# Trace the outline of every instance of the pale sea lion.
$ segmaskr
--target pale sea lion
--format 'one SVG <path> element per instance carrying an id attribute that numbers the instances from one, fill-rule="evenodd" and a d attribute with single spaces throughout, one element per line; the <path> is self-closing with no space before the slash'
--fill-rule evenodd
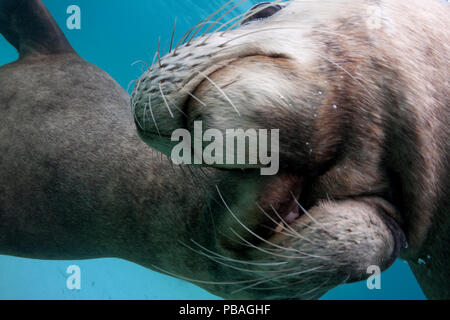
<path id="1" fill-rule="evenodd" d="M 224 34 L 217 33 L 196 38 L 162 58 L 136 84 L 132 102 L 138 133 L 150 145 L 169 155 L 170 135 L 175 128 L 190 128 L 193 119 L 200 119 L 212 128 L 280 128 L 281 171 L 276 177 L 260 176 L 259 170 L 229 170 L 175 166 L 139 141 L 131 122 L 126 93 L 108 76 L 76 55 L 40 0 L 0 1 L 0 31 L 19 51 L 21 59 L 0 69 L 0 155 L 0 254 L 46 259 L 72 259 L 119 257 L 189 281 L 225 298 L 288 299 L 315 299 L 339 284 L 367 278 L 367 268 L 375 264 L 385 271 L 400 253 L 411 265 L 428 298 L 449 298 L 448 262 L 449 200 L 449 115 L 448 84 L 449 66 L 448 5 L 437 1 L 330 1 L 326 3 L 297 1 L 260 7 L 243 18 L 243 25 Z M 367 23 L 369 8 L 381 9 L 381 25 Z M 431 257 L 424 265 L 417 261 Z M 230 101 L 241 113 L 231 109 Z"/>

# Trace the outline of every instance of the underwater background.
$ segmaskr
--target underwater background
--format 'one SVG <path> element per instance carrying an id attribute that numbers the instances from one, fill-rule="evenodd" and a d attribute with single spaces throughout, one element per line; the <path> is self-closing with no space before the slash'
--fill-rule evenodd
<path id="1" fill-rule="evenodd" d="M 161 37 L 161 48 L 167 51 L 175 19 L 177 17 L 177 30 L 175 36 L 176 41 L 190 28 L 224 4 L 224 0 L 45 0 L 44 2 L 77 52 L 84 58 L 107 72 L 126 90 L 132 80 L 137 79 L 142 72 L 143 65 L 139 63 L 132 66 L 135 61 L 145 61 L 151 65 L 158 46 L 158 38 Z M 220 299 L 186 282 L 153 272 L 140 266 L 118 259 L 102 259 L 86 261 L 42 261 L 0 256 L 0 299 L 193 299 Z M 409 267 L 404 261 L 398 260 L 393 267 L 381 275 L 381 290 L 369 290 L 365 282 L 340 286 L 327 294 L 321 299 L 425 299 L 423 294 Z M 69 16 L 66 9 L 71 5 L 78 5 L 81 10 L 81 30 L 69 30 L 65 24 Z M 15 51 L 0 35 L 0 66 L 13 61 L 18 57 Z M 67 288 L 66 281 L 70 275 L 66 271 L 70 265 L 79 266 L 81 271 L 81 288 L 73 290 Z M 230 17 L 243 12 L 260 1 L 249 0 L 237 9 Z"/>

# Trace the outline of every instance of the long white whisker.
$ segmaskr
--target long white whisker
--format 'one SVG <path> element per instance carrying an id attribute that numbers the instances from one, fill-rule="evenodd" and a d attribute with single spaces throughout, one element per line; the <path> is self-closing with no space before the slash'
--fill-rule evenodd
<path id="1" fill-rule="evenodd" d="M 191 43 L 195 38 L 195 37 L 201 29 L 202 28 L 198 28 L 190 38 L 186 45 L 189 46 Z M 209 21 L 201 24 L 201 27 L 205 25 L 210 24 L 213 26 L 217 24 L 222 25 L 222 23 L 220 23 L 217 21 Z M 203 42 L 202 43 L 203 45 Z"/>
<path id="2" fill-rule="evenodd" d="M 133 66 L 137 64 L 137 63 L 141 63 L 145 65 L 147 69 L 147 70 L 151 68 L 149 66 L 145 61 L 141 60 L 139 60 L 134 62 L 130 65 Z"/>
<path id="3" fill-rule="evenodd" d="M 304 237 L 297 232 L 287 223 L 285 221 L 273 206 L 274 205 L 270 205 L 272 209 L 275 213 L 287 227 L 292 233 L 303 240 L 307 241 L 311 243 L 313 243 L 312 241 Z"/>
<path id="4" fill-rule="evenodd" d="M 176 53 L 176 51 L 181 44 L 182 43 L 186 40 L 195 29 L 200 25 L 204 25 L 204 23 L 209 21 L 217 14 L 235 0 L 230 0 L 224 4 L 218 9 L 210 15 L 207 17 L 203 19 L 196 25 L 186 32 L 184 36 L 180 39 L 176 46 L 174 52 L 174 56 Z"/>
<path id="5" fill-rule="evenodd" d="M 133 83 L 137 81 L 135 80 L 131 80 L 128 85 L 127 88 L 127 93 L 130 94 L 130 89 Z"/>
<path id="6" fill-rule="evenodd" d="M 229 207 L 222 195 L 218 186 L 216 184 L 216 188 L 219 195 L 225 206 L 228 211 L 237 222 L 247 231 L 259 240 L 269 245 L 285 251 L 289 251 L 298 253 L 306 256 L 311 257 L 311 255 L 307 254 L 296 249 L 283 247 L 273 243 L 269 241 L 258 235 L 245 225 L 240 220 L 232 211 Z M 321 257 L 313 256 L 316 258 L 320 258 Z"/>
<path id="7" fill-rule="evenodd" d="M 287 264 L 288 262 L 265 263 L 263 262 L 253 262 L 238 260 L 224 256 L 207 249 L 191 239 L 191 241 L 202 249 L 224 260 L 237 263 L 244 264 L 259 266 L 266 266 L 264 267 L 271 266 L 278 266 Z"/>
<path id="8" fill-rule="evenodd" d="M 293 271 L 298 269 L 299 268 L 295 268 L 276 270 L 256 270 L 237 267 L 223 262 L 219 259 L 208 254 L 195 249 L 182 242 L 180 242 L 181 244 L 197 254 L 204 256 L 213 261 L 219 264 L 235 270 L 252 273 L 272 273 L 274 274 L 284 272 L 288 272 Z"/>
<path id="9" fill-rule="evenodd" d="M 259 285 L 272 281 L 277 280 L 284 278 L 292 277 L 311 272 L 315 271 L 321 268 L 322 268 L 322 266 L 318 266 L 313 268 L 286 275 L 283 275 L 270 278 L 270 279 L 259 281 L 258 282 L 253 284 L 237 290 L 232 292 L 232 294 L 235 294 L 241 291 L 246 290 Z"/>
<path id="10" fill-rule="evenodd" d="M 361 86 L 368 94 L 371 98 L 375 99 L 375 98 L 367 87 L 363 85 L 361 81 L 354 76 L 348 71 L 343 67 L 337 63 L 315 51 L 315 54 L 322 58 L 322 59 L 326 60 L 330 63 L 331 63 L 343 71 Z"/>
<path id="11" fill-rule="evenodd" d="M 286 232 L 287 233 L 281 232 L 280 233 L 290 237 L 295 238 L 295 239 L 300 238 L 311 243 L 313 243 L 316 241 L 313 241 L 299 234 L 291 227 L 286 223 L 283 223 L 283 228 Z M 259 204 L 260 203 L 256 203 L 257 207 L 262 211 L 264 215 L 270 219 L 274 224 L 280 224 L 275 220 L 267 213 L 265 211 Z M 276 215 L 284 222 L 285 221 L 281 217 L 275 209 L 275 211 Z M 270 228 L 272 231 L 276 231 L 274 229 Z M 286 228 L 288 227 L 289 229 Z"/>
<path id="12" fill-rule="evenodd" d="M 174 114 L 173 114 L 171 109 L 168 103 L 164 93 L 163 92 L 162 87 L 160 82 L 159 84 L 159 89 L 164 102 L 169 112 L 169 113 L 173 120 L 174 118 Z"/>
<path id="13" fill-rule="evenodd" d="M 301 29 L 297 26 L 295 27 L 293 26 L 291 27 L 277 27 L 265 28 L 256 30 L 237 36 L 222 43 L 219 47 L 223 47 L 229 43 L 238 39 L 254 34 L 267 31 L 282 30 L 296 30 Z"/>
<path id="14" fill-rule="evenodd" d="M 292 192 L 290 192 L 295 202 L 298 206 L 303 212 L 306 215 L 316 224 L 322 228 L 324 230 L 326 230 L 323 225 L 319 222 L 313 217 L 309 214 L 309 213 L 299 202 L 295 196 Z"/>
<path id="15" fill-rule="evenodd" d="M 171 53 L 173 44 L 174 37 L 176 29 L 177 23 L 177 18 L 175 18 L 174 26 L 173 29 L 171 37 L 170 45 L 169 49 L 169 53 Z"/>
<path id="16" fill-rule="evenodd" d="M 161 272 L 173 277 L 186 281 L 193 283 L 205 284 L 212 285 L 235 285 L 248 283 L 252 283 L 256 281 L 260 281 L 267 278 L 262 278 L 250 280 L 236 281 L 227 282 L 223 282 L 207 281 L 194 279 L 182 276 L 168 271 L 162 268 L 152 265 L 151 267 Z"/>
<path id="17" fill-rule="evenodd" d="M 161 58 L 161 37 L 159 37 L 158 40 L 158 48 L 157 53 L 159 66 L 160 68 L 162 67 Z"/>
<path id="18" fill-rule="evenodd" d="M 240 2 L 231 8 L 227 11 L 215 21 L 218 23 L 219 22 L 225 17 L 232 11 L 244 3 L 248 1 L 249 0 L 241 0 Z M 207 34 L 215 25 L 216 24 L 212 24 L 203 34 L 203 35 Z"/>
<path id="19" fill-rule="evenodd" d="M 206 79 L 220 92 L 231 105 L 239 116 L 241 116 L 241 115 L 238 109 L 230 99 L 220 87 L 211 79 L 206 75 L 203 73 L 199 71 L 196 72 Z"/>
<path id="20" fill-rule="evenodd" d="M 251 247 L 257 250 L 270 255 L 287 259 L 305 259 L 305 257 L 303 257 L 295 255 L 288 256 L 275 253 L 259 247 L 251 243 L 238 234 L 236 231 L 231 228 L 230 227 L 231 232 L 237 237 L 248 244 Z"/>
<path id="21" fill-rule="evenodd" d="M 151 92 L 149 95 L 149 107 L 152 119 L 159 136 L 161 137 L 161 134 L 156 121 L 153 111 L 152 105 Z"/>
<path id="22" fill-rule="evenodd" d="M 307 299 L 305 297 L 305 300 L 310 300 L 316 296 L 317 294 L 316 292 L 327 283 L 329 282 L 331 278 L 329 277 L 322 283 L 318 286 L 306 292 L 302 292 L 300 296 L 302 297 L 307 295 L 311 293 L 315 293 L 312 296 Z"/>
<path id="23" fill-rule="evenodd" d="M 267 244 L 282 250 L 288 251 L 299 252 L 295 249 L 282 247 L 269 241 L 258 235 L 249 228 L 244 224 L 241 221 L 232 211 L 229 207 L 222 195 L 218 186 L 216 184 L 216 187 L 217 191 L 227 210 L 236 221 L 247 231 L 259 240 L 260 240 Z"/>
<path id="24" fill-rule="evenodd" d="M 252 288 L 252 290 L 258 290 L 263 291 L 280 289 L 287 288 L 289 288 L 309 281 L 315 277 L 317 277 L 318 276 L 314 275 L 306 278 L 304 278 L 298 281 L 290 282 L 288 284 L 280 286 L 274 287 L 255 288 Z"/>
<path id="25" fill-rule="evenodd" d="M 187 94 L 202 105 L 204 107 L 206 107 L 206 104 L 193 94 L 187 90 L 185 89 L 181 86 L 177 84 L 175 84 L 178 88 Z"/>

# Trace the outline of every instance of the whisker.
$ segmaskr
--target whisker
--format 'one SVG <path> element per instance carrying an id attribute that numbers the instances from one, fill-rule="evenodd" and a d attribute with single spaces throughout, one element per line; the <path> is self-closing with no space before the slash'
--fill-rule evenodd
<path id="1" fill-rule="evenodd" d="M 285 251 L 289 251 L 294 252 L 310 257 L 311 255 L 302 252 L 296 249 L 283 247 L 273 243 L 269 241 L 258 235 L 240 221 L 240 219 L 234 214 L 225 201 L 222 195 L 218 186 L 216 184 L 216 188 L 222 201 L 223 201 L 225 206 L 228 211 L 237 222 L 247 231 L 255 237 L 265 243 L 269 245 Z M 304 257 L 296 257 L 299 258 L 306 258 Z M 242 239 L 246 242 L 248 242 L 246 240 Z M 314 256 L 314 257 L 319 258 L 319 257 Z"/>
<path id="2" fill-rule="evenodd" d="M 196 36 L 201 29 L 200 27 L 199 29 L 195 30 L 197 31 L 193 33 L 189 40 L 186 44 L 188 46 L 190 45 L 193 39 L 195 39 Z M 209 21 L 201 24 L 202 25 L 201 27 L 205 26 L 203 25 L 211 24 L 213 26 L 217 24 L 222 25 L 224 24 L 217 22 L 219 21 Z M 204 42 L 200 43 L 203 44 L 204 44 Z"/>
<path id="3" fill-rule="evenodd" d="M 245 33 L 228 40 L 221 44 L 220 47 L 222 47 L 226 45 L 231 42 L 244 37 L 254 34 L 267 31 L 282 30 L 296 30 L 301 29 L 297 26 L 288 27 L 290 26 L 286 27 L 277 27 L 265 28 Z"/>
<path id="4" fill-rule="evenodd" d="M 160 48 L 161 37 L 159 37 L 158 40 L 158 48 L 157 53 L 159 66 L 160 68 L 162 67 L 161 58 L 161 46 Z"/>
<path id="5" fill-rule="evenodd" d="M 200 251 L 193 248 L 181 242 L 179 242 L 187 248 L 196 253 L 200 255 L 204 256 L 213 261 L 217 263 L 235 270 L 252 273 L 272 273 L 276 274 L 277 273 L 293 271 L 298 269 L 299 268 L 295 268 L 276 270 L 266 270 L 268 271 L 260 270 L 256 270 L 237 267 L 223 262 L 219 260 L 219 259 Z"/>
<path id="6" fill-rule="evenodd" d="M 148 104 L 144 104 L 143 113 L 142 111 L 143 124 L 145 128 L 146 122 L 146 117 Z"/>
<path id="7" fill-rule="evenodd" d="M 295 196 L 292 192 L 290 192 L 295 202 L 298 206 L 303 212 L 306 215 L 316 224 L 320 226 L 323 230 L 326 230 L 323 225 L 319 222 L 313 217 L 309 214 L 309 213 L 299 202 Z"/>
<path id="8" fill-rule="evenodd" d="M 302 279 L 298 281 L 290 282 L 288 284 L 280 286 L 274 287 L 255 288 L 252 288 L 252 290 L 266 291 L 267 290 L 274 290 L 278 289 L 289 288 L 309 281 L 313 279 L 317 276 L 315 275 L 313 275 L 313 276 L 305 278 Z"/>
<path id="9" fill-rule="evenodd" d="M 132 84 L 136 82 L 136 80 L 131 80 L 128 85 L 127 88 L 127 93 L 130 94 L 130 89 L 132 85 Z"/>
<path id="10" fill-rule="evenodd" d="M 284 234 L 291 237 L 296 238 L 299 236 L 302 237 L 302 236 L 298 234 L 295 230 L 291 228 L 287 229 L 286 227 L 289 227 L 289 225 L 285 223 L 283 225 L 283 230 L 284 230 L 288 233 L 282 233 Z M 268 218 L 276 225 L 280 224 L 267 213 L 265 211 L 259 204 L 259 203 L 256 202 L 257 207 L 258 207 L 263 214 Z M 308 242 L 312 243 L 314 242 L 310 240 L 305 238 L 304 240 L 308 241 Z M 281 215 L 280 217 L 276 211 L 276 213 L 281 219 Z M 274 229 L 270 228 L 271 230 L 275 231 Z M 292 233 L 290 229 L 292 229 L 293 232 Z"/>
<path id="11" fill-rule="evenodd" d="M 291 234 L 288 230 L 287 231 L 283 225 L 283 230 L 286 230 L 286 232 L 284 231 L 278 231 L 278 230 L 271 227 L 265 225 L 261 225 L 261 227 L 266 228 L 264 229 L 269 230 L 277 234 L 281 234 L 291 238 L 297 239 L 296 238 L 292 233 Z"/>
<path id="12" fill-rule="evenodd" d="M 167 97 L 168 102 L 170 102 L 172 106 L 186 118 L 188 118 L 187 114 L 177 106 L 171 98 Z"/>
<path id="13" fill-rule="evenodd" d="M 247 231 L 252 235 L 258 239 L 266 243 L 279 249 L 290 251 L 296 251 L 295 249 L 287 248 L 277 245 L 265 239 L 258 235 L 249 228 L 244 224 L 241 221 L 232 211 L 229 207 L 222 195 L 218 186 L 216 184 L 216 188 L 219 195 L 226 208 L 233 218 Z"/>
<path id="14" fill-rule="evenodd" d="M 248 1 L 249 0 L 241 0 L 240 2 L 231 8 L 221 16 L 220 15 L 219 19 L 215 21 L 218 22 L 219 22 L 225 17 L 232 11 L 240 6 L 244 3 Z M 212 24 L 203 34 L 203 36 L 209 32 L 215 25 L 216 24 Z"/>
<path id="15" fill-rule="evenodd" d="M 137 63 L 141 63 L 145 65 L 147 69 L 150 69 L 149 65 L 147 64 L 148 63 L 142 60 L 138 60 L 134 62 L 131 64 L 132 67 L 136 65 Z"/>
<path id="16" fill-rule="evenodd" d="M 169 112 L 169 113 L 173 120 L 174 118 L 174 114 L 173 114 L 171 109 L 168 103 L 164 93 L 163 92 L 161 84 L 161 83 L 160 81 L 159 86 L 160 92 L 164 102 Z"/>
<path id="17" fill-rule="evenodd" d="M 285 221 L 273 206 L 274 205 L 270 205 L 272 209 L 275 213 L 284 223 L 287 227 L 292 233 L 303 240 L 307 241 L 311 243 L 313 243 L 312 241 L 304 237 L 297 232 L 287 223 Z"/>
<path id="18" fill-rule="evenodd" d="M 202 22 L 198 24 L 190 29 L 186 33 L 177 43 L 177 45 L 176 45 L 172 55 L 175 56 L 178 49 L 179 48 L 184 44 L 187 39 L 191 37 L 192 32 L 198 27 L 201 27 L 208 24 L 213 24 L 216 22 L 212 21 L 205 21 L 207 22 Z M 188 40 L 191 41 L 192 39 Z"/>
<path id="19" fill-rule="evenodd" d="M 155 64 L 156 60 L 158 57 L 158 51 L 156 51 L 154 57 L 152 61 L 152 66 Z"/>
<path id="20" fill-rule="evenodd" d="M 252 283 L 256 281 L 260 281 L 266 278 L 264 278 L 249 280 L 238 281 L 222 282 L 209 281 L 199 280 L 182 276 L 168 271 L 162 268 L 152 265 L 151 267 L 165 274 L 179 279 L 193 283 L 197 283 L 211 285 L 236 285 L 241 284 Z"/>
<path id="21" fill-rule="evenodd" d="M 367 93 L 371 98 L 375 99 L 371 92 L 367 87 L 363 85 L 361 81 L 354 76 L 348 71 L 343 67 L 337 63 L 315 51 L 315 54 L 331 63 L 344 72 L 360 85 Z"/>
<path id="22" fill-rule="evenodd" d="M 245 242 L 251 247 L 257 250 L 270 255 L 287 259 L 305 259 L 305 257 L 302 257 L 294 255 L 288 256 L 275 253 L 259 247 L 251 243 L 247 240 L 245 239 L 241 236 L 235 231 L 231 228 L 230 227 L 231 232 L 232 232 L 240 239 Z"/>
<path id="23" fill-rule="evenodd" d="M 203 73 L 199 71 L 196 72 L 206 79 L 220 92 L 231 105 L 239 116 L 241 116 L 241 115 L 238 109 L 233 103 L 230 99 L 220 87 L 211 79 L 206 75 Z"/>
<path id="24" fill-rule="evenodd" d="M 170 53 L 171 53 L 173 44 L 174 37 L 176 29 L 177 23 L 177 18 L 175 18 L 174 26 L 173 29 L 171 37 L 169 52 Z"/>
<path id="25" fill-rule="evenodd" d="M 278 262 L 274 263 L 270 262 L 271 263 L 261 262 L 254 262 L 239 260 L 224 256 L 212 251 L 197 243 L 195 240 L 191 239 L 191 241 L 205 251 L 214 255 L 224 260 L 237 263 L 258 266 L 262 266 L 266 267 L 271 266 L 278 266 L 287 264 L 289 262 Z"/>
<path id="26" fill-rule="evenodd" d="M 229 25 L 233 22 L 245 15 L 247 13 L 243 13 L 231 19 L 225 23 L 220 26 L 214 33 L 212 33 L 207 37 L 205 39 L 202 43 L 203 44 L 209 40 L 213 35 L 218 33 L 220 30 Z M 223 36 L 223 34 L 219 35 L 222 36 Z"/>
<path id="27" fill-rule="evenodd" d="M 241 46 L 249 46 L 249 44 L 256 43 L 258 42 L 248 42 L 246 43 L 242 43 L 230 46 L 227 46 L 216 51 L 215 50 L 215 54 L 217 54 L 227 50 L 231 50 Z"/>
<path id="28" fill-rule="evenodd" d="M 316 292 L 322 287 L 328 283 L 328 282 L 332 279 L 329 277 L 322 283 L 318 286 L 306 292 L 303 292 L 299 295 L 302 297 L 307 295 L 311 293 L 316 293 L 307 299 L 304 300 L 310 300 L 316 296 L 317 294 Z"/>
<path id="29" fill-rule="evenodd" d="M 221 235 L 225 237 L 229 240 L 237 244 L 247 248 L 253 248 L 253 247 L 244 242 L 237 239 L 233 238 L 232 237 L 228 235 L 223 232 L 221 232 Z"/>
<path id="30" fill-rule="evenodd" d="M 204 107 L 206 107 L 206 104 L 193 94 L 187 90 L 185 89 L 181 86 L 175 83 L 176 86 L 181 90 L 187 94 L 202 105 Z"/>
<path id="31" fill-rule="evenodd" d="M 151 99 L 152 97 L 150 92 L 149 97 L 149 107 L 152 119 L 159 136 L 161 137 L 161 134 L 156 121 L 153 111 L 152 104 L 152 99 Z"/>
<path id="32" fill-rule="evenodd" d="M 259 281 L 258 282 L 248 286 L 244 287 L 232 292 L 232 294 L 235 294 L 244 290 L 246 290 L 259 285 L 272 281 L 277 280 L 284 278 L 292 277 L 311 272 L 315 271 L 321 268 L 322 268 L 322 266 L 318 266 L 313 268 L 297 272 L 286 275 L 283 275 L 270 278 L 270 279 Z"/>
<path id="33" fill-rule="evenodd" d="M 176 53 L 176 51 L 181 44 L 182 43 L 184 42 L 197 27 L 202 24 L 209 21 L 217 14 L 235 0 L 230 0 L 224 4 L 218 9 L 213 13 L 207 17 L 201 20 L 200 21 L 199 23 L 187 31 L 183 36 L 178 42 L 176 46 L 174 52 L 174 56 Z"/>

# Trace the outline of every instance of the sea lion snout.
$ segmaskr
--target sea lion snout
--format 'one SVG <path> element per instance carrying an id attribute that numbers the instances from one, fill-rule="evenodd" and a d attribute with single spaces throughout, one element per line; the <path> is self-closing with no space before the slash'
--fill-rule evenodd
<path id="1" fill-rule="evenodd" d="M 290 21 L 290 25 L 274 18 L 287 10 L 280 7 L 268 21 L 251 21 L 228 33 L 213 33 L 192 40 L 162 57 L 155 57 L 155 63 L 137 80 L 132 96 L 132 107 L 138 131 L 142 139 L 152 147 L 168 156 L 176 144 L 170 138 L 177 129 L 187 129 L 193 134 L 195 121 L 201 121 L 204 131 L 211 129 L 221 131 L 225 136 L 227 130 L 279 130 L 280 134 L 278 145 L 280 156 L 283 162 L 300 170 L 319 166 L 333 157 L 333 147 L 327 148 L 327 144 L 332 138 L 320 139 L 315 125 L 321 114 L 319 109 L 328 99 L 328 86 L 327 77 L 321 76 L 318 56 L 313 54 L 313 45 L 311 39 L 304 36 L 307 32 L 301 25 Z M 273 29 L 280 29 L 279 39 L 274 42 L 262 42 L 265 29 L 261 30 L 262 26 L 267 29 L 266 33 Z M 298 38 L 298 43 L 292 44 L 292 37 Z M 337 108 L 330 110 L 335 113 L 341 113 Z M 337 130 L 333 135 L 340 136 Z M 315 144 L 321 139 L 320 146 Z"/>

